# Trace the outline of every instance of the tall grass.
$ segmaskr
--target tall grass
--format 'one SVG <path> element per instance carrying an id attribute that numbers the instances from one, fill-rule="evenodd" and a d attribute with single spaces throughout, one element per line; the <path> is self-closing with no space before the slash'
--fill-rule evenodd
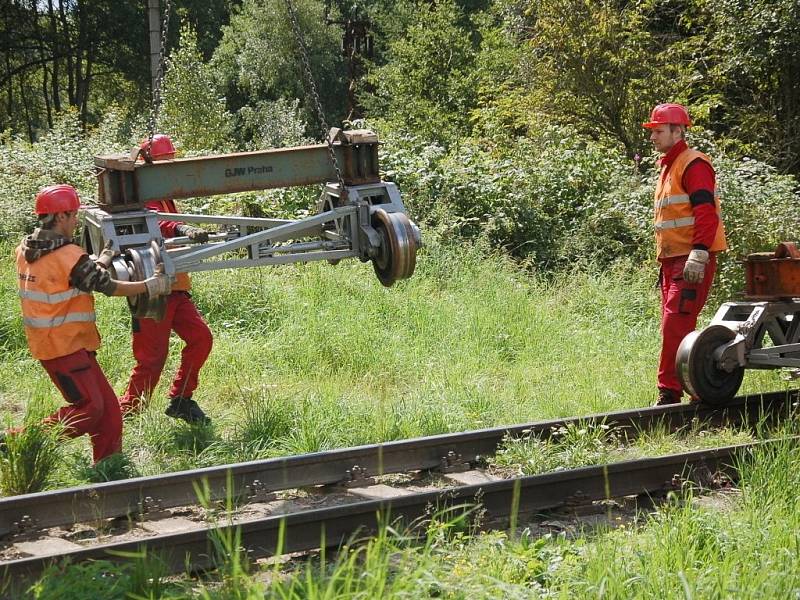
<path id="1" fill-rule="evenodd" d="M 61 428 L 57 426 L 47 427 L 31 422 L 21 431 L 6 435 L 0 453 L 0 489 L 4 495 L 14 495 L 40 492 L 53 483 L 54 475 L 61 459 L 59 448 L 59 439 L 61 435 Z"/>
<path id="2" fill-rule="evenodd" d="M 183 344 L 174 335 L 162 380 L 142 415 L 126 421 L 124 449 L 136 471 L 144 475 L 172 470 L 496 425 L 648 405 L 655 399 L 655 372 L 659 347 L 658 304 L 651 272 L 630 265 L 605 272 L 577 271 L 545 279 L 480 246 L 445 246 L 433 241 L 420 256 L 415 276 L 388 289 L 379 285 L 369 265 L 346 260 L 334 268 L 324 263 L 196 274 L 194 296 L 215 335 L 215 346 L 194 397 L 214 419 L 213 427 L 200 432 L 163 415 L 167 392 Z M 29 357 L 21 329 L 12 263 L 1 262 L 0 271 L 0 337 L 0 410 L 16 423 L 33 400 L 52 409 L 63 402 L 38 363 Z M 98 297 L 99 327 L 104 340 L 98 358 L 116 391 L 123 391 L 133 363 L 130 347 L 130 319 L 124 299 Z M 747 374 L 744 390 L 780 389 L 787 386 L 774 372 Z M 70 442 L 68 452 L 85 452 L 86 438 Z"/>

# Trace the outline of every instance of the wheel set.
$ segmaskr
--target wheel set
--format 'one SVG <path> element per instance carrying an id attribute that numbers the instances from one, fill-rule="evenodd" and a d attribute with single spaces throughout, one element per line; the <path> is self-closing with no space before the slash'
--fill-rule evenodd
<path id="1" fill-rule="evenodd" d="M 737 364 L 725 367 L 720 364 L 721 352 L 725 345 L 735 339 L 736 333 L 724 325 L 712 325 L 700 331 L 691 332 L 682 341 L 677 352 L 676 365 L 679 378 L 685 390 L 693 397 L 712 405 L 720 405 L 733 398 L 741 385 L 745 369 Z"/>
<path id="2" fill-rule="evenodd" d="M 379 208 L 372 214 L 372 225 L 378 234 L 380 241 L 372 260 L 374 270 L 380 282 L 387 287 L 392 286 L 397 280 L 409 278 L 414 272 L 416 264 L 416 256 L 420 243 L 420 236 L 418 227 L 402 212 L 388 212 Z"/>
<path id="3" fill-rule="evenodd" d="M 129 248 L 123 254 L 115 259 L 112 264 L 114 271 L 114 278 L 123 281 L 143 281 L 155 274 L 156 267 L 163 262 L 161 250 L 157 242 L 153 239 L 147 247 Z M 151 299 L 146 293 L 127 298 L 133 317 L 160 320 L 165 317 L 167 297 L 162 295 Z"/>

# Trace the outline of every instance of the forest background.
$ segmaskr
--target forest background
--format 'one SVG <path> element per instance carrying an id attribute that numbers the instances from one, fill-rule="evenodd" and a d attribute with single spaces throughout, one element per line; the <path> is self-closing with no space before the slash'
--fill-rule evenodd
<path id="1" fill-rule="evenodd" d="M 328 123 L 374 127 L 384 142 L 381 159 L 386 178 L 398 182 L 411 214 L 427 231 L 429 240 L 481 240 L 541 272 L 559 271 L 576 263 L 605 267 L 621 259 L 638 263 L 652 259 L 651 207 L 654 156 L 641 125 L 656 102 L 675 101 L 688 105 L 694 120 L 690 142 L 714 156 L 732 250 L 722 264 L 719 289 L 727 295 L 740 287 L 739 257 L 793 237 L 799 221 L 797 175 L 800 171 L 800 21 L 800 5 L 794 0 L 399 0 L 295 0 L 312 68 Z M 95 196 L 92 155 L 129 148 L 145 135 L 151 107 L 146 2 L 99 0 L 3 0 L 0 73 L 1 235 L 13 239 L 33 225 L 28 204 L 39 186 L 61 181 L 74 184 L 87 199 Z M 173 136 L 183 155 L 287 146 L 323 137 L 305 85 L 284 2 L 277 0 L 174 0 L 169 18 L 164 102 L 156 128 Z M 233 195 L 230 206 L 250 214 L 292 213 L 308 208 L 317 190 Z"/>

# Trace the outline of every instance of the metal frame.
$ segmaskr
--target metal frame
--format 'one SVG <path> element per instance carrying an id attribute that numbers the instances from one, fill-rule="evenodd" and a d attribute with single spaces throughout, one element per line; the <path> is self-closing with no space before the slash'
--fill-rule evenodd
<path id="1" fill-rule="evenodd" d="M 800 299 L 773 302 L 729 302 L 721 305 L 708 327 L 719 325 L 727 327 L 736 333 L 735 338 L 730 342 L 719 347 L 714 353 L 714 359 L 720 369 L 730 372 L 739 367 L 753 369 L 800 368 Z M 764 347 L 767 334 L 772 345 Z"/>
<path id="2" fill-rule="evenodd" d="M 339 185 L 334 183 L 327 184 L 318 203 L 319 208 L 329 207 L 316 215 L 296 220 L 241 217 L 235 216 L 178 214 L 141 210 L 111 213 L 99 208 L 85 208 L 84 245 L 90 252 L 98 252 L 109 239 L 119 251 L 146 246 L 154 239 L 160 247 L 166 273 L 207 271 L 221 269 L 284 264 L 320 260 L 337 261 L 344 258 L 358 258 L 363 261 L 369 260 L 380 245 L 379 235 L 371 225 L 372 213 L 379 208 L 389 213 L 406 211 L 395 184 L 386 182 L 348 187 L 348 204 L 339 207 Z M 211 236 L 208 242 L 192 245 L 186 237 L 162 238 L 158 224 L 160 218 L 195 224 L 216 224 L 222 232 Z"/>

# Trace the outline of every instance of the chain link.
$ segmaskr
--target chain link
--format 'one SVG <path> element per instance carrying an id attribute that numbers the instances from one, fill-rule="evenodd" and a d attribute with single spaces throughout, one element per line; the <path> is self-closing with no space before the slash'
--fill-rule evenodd
<path id="1" fill-rule="evenodd" d="M 169 23 L 169 19 L 171 11 L 171 0 L 165 0 L 164 5 L 164 11 L 161 24 L 161 35 L 158 64 L 155 81 L 153 85 L 149 118 L 148 125 L 148 139 L 147 150 L 143 155 L 147 162 L 151 161 L 150 153 L 157 123 L 158 116 L 161 106 L 161 91 L 165 69 L 165 58 Z"/>
<path id="2" fill-rule="evenodd" d="M 335 170 L 340 192 L 340 204 L 347 202 L 347 193 L 342 174 L 330 135 L 330 129 L 326 121 L 321 103 L 313 76 L 307 50 L 299 23 L 295 8 L 292 0 L 285 0 L 291 24 L 298 48 L 304 72 L 310 95 L 317 113 L 323 136 L 326 142 L 330 160 Z"/>

